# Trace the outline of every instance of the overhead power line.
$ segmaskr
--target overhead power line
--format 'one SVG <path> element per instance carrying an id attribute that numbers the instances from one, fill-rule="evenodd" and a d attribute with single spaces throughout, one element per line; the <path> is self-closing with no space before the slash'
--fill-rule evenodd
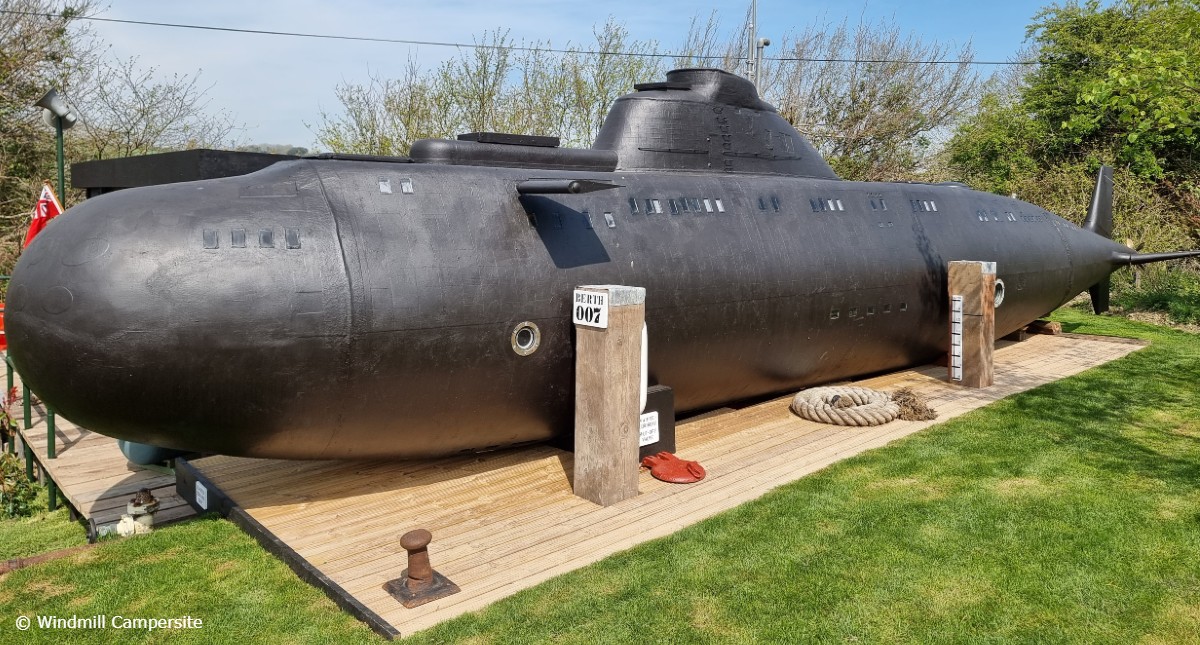
<path id="1" fill-rule="evenodd" d="M 724 60 L 726 55 L 698 55 L 671 53 L 579 50 L 519 45 L 496 45 L 357 36 L 251 29 L 216 26 L 133 20 L 80 15 L 68 17 L 66 19 L 172 28 L 261 35 L 426 46 L 501 50 L 638 57 L 643 58 L 688 58 L 702 60 Z M 1036 65 L 1039 61 L 969 61 L 936 59 L 926 60 L 818 58 L 796 57 L 764 57 L 763 60 L 783 62 L 891 64 L 936 65 L 934 64 L 959 65 L 963 64 L 992 66 L 1011 65 Z M 0 13 L 50 18 L 65 18 L 59 14 L 10 10 L 4 9 Z"/>

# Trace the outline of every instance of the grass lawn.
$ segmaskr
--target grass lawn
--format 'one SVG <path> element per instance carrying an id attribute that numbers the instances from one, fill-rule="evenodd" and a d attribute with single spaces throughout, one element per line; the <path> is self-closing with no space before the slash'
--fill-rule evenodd
<path id="1" fill-rule="evenodd" d="M 1068 331 L 1147 338 L 1153 345 L 1104 367 L 1009 398 L 874 451 L 859 455 L 707 521 L 542 584 L 492 606 L 415 635 L 412 642 L 945 642 L 1200 643 L 1200 336 L 1065 309 L 1055 314 Z M 185 642 L 358 642 L 379 640 L 225 521 L 205 519 L 101 546 L 82 555 L 16 572 L 0 581 L 0 642 L 92 642 L 181 640 Z M 149 633 L 13 631 L 13 616 L 37 613 L 62 615 L 200 616 L 203 630 Z M 6 553 L 70 544 L 59 537 L 31 538 L 66 522 L 49 518 L 41 525 L 0 522 Z"/>

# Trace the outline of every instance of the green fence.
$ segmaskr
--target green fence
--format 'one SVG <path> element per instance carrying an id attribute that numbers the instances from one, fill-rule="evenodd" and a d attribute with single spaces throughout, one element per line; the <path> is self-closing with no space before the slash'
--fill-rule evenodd
<path id="1" fill-rule="evenodd" d="M 56 414 L 48 405 L 44 405 L 47 415 L 47 459 L 55 459 L 57 450 L 56 445 Z M 23 429 L 27 432 L 32 428 L 32 393 L 22 380 Z M 50 510 L 57 509 L 59 493 L 57 484 L 46 467 L 42 471 L 48 490 L 48 505 Z M 10 404 L 9 395 L 14 390 L 16 372 L 11 359 L 5 350 L 6 376 L 5 404 Z M 34 455 L 28 443 L 22 439 L 26 471 L 27 476 L 32 480 L 34 475 L 33 471 Z M 16 435 L 10 440 L 8 448 L 10 453 L 15 453 Z M 0 275 L 0 281 L 7 281 L 11 276 Z"/>

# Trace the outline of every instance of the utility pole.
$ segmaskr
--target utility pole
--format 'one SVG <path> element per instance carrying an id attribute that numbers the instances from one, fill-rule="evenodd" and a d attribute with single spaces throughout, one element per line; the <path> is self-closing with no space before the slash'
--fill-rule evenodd
<path id="1" fill-rule="evenodd" d="M 755 87 L 757 92 L 760 88 L 764 49 L 771 44 L 769 38 L 757 38 L 757 0 L 752 0 L 747 24 L 746 77 Z"/>
<path id="2" fill-rule="evenodd" d="M 757 48 L 757 0 L 751 0 L 751 6 L 747 24 L 746 77 L 757 88 L 757 71 L 756 66 L 757 58 L 756 54 Z"/>

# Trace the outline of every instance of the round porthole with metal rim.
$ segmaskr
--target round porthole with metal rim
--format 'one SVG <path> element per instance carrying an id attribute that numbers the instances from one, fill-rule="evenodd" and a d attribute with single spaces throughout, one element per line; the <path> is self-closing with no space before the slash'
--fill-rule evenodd
<path id="1" fill-rule="evenodd" d="M 995 282 L 994 303 L 994 307 L 999 308 L 1005 299 L 1005 284 L 1002 279 L 997 278 Z"/>
<path id="2" fill-rule="evenodd" d="M 530 355 L 536 351 L 540 344 L 540 331 L 537 325 L 532 322 L 526 321 L 518 324 L 512 333 L 511 338 L 512 349 L 519 355 L 524 356 Z"/>

